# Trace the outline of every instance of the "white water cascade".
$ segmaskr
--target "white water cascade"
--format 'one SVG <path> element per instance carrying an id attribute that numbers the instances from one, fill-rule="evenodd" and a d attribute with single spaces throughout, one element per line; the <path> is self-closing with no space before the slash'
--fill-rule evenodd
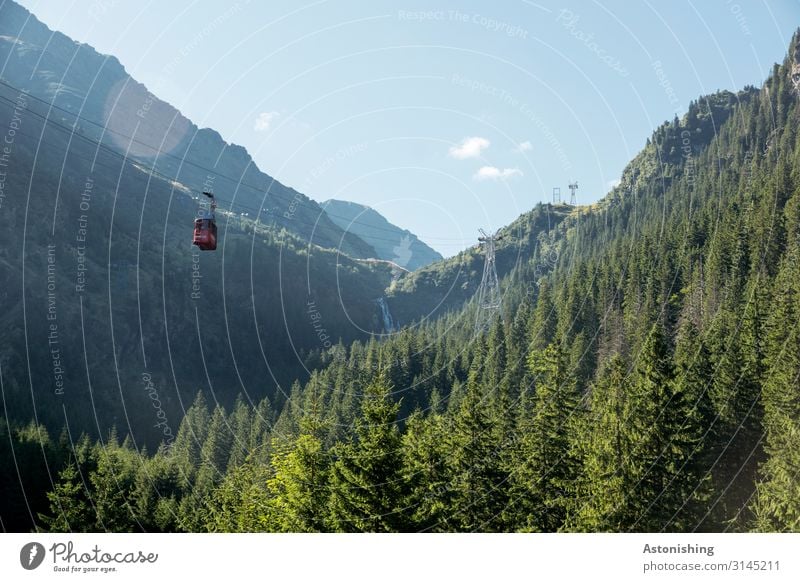
<path id="1" fill-rule="evenodd" d="M 380 308 L 381 312 L 384 330 L 384 333 L 390 333 L 395 331 L 395 324 L 391 315 L 388 304 L 383 296 L 376 300 Z"/>

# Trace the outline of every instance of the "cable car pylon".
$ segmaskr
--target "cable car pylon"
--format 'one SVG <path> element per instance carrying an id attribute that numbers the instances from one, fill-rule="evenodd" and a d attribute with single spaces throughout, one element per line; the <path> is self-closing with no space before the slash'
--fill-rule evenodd
<path id="1" fill-rule="evenodd" d="M 501 312 L 502 304 L 502 298 L 496 269 L 495 256 L 495 242 L 503 238 L 499 231 L 490 236 L 483 229 L 479 229 L 481 235 L 478 240 L 482 244 L 485 254 L 484 270 L 480 286 L 478 290 L 477 310 L 475 326 L 476 333 L 481 333 L 489 327 L 497 314 Z"/>

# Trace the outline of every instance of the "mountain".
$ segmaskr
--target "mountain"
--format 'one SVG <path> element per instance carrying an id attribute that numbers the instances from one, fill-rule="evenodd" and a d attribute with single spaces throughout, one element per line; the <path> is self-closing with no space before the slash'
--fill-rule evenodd
<path id="1" fill-rule="evenodd" d="M 461 311 L 475 296 L 481 282 L 485 258 L 483 250 L 476 245 L 449 258 L 433 263 L 401 277 L 395 277 L 387 291 L 385 302 L 395 320 L 408 324 L 412 322 L 432 321 L 449 313 Z M 528 281 L 521 293 L 529 292 L 534 281 L 554 267 L 564 243 L 567 230 L 568 218 L 580 214 L 578 209 L 565 204 L 557 205 L 541 204 L 498 231 L 501 237 L 496 246 L 496 268 L 501 281 L 505 279 L 506 292 L 516 293 L 509 281 Z"/>
<path id="2" fill-rule="evenodd" d="M 242 465 L 254 484 L 260 466 L 293 484 L 292 475 L 325 475 L 314 487 L 331 493 L 327 502 L 308 493 L 296 499 L 297 488 L 267 491 L 265 497 L 277 507 L 299 511 L 312 502 L 328 520 L 320 524 L 273 515 L 256 527 L 269 531 L 507 531 L 650 532 L 797 531 L 800 518 L 797 468 L 800 464 L 800 77 L 800 31 L 796 32 L 783 64 L 776 64 L 762 87 L 715 92 L 690 103 L 686 114 L 659 125 L 624 171 L 619 186 L 595 205 L 580 207 L 541 205 L 506 228 L 496 256 L 504 304 L 487 333 L 475 329 L 475 291 L 482 263 L 477 248 L 428 266 L 393 282 L 386 300 L 396 318 L 409 325 L 381 342 L 357 342 L 297 391 L 295 400 L 312 403 L 325 423 L 310 426 L 299 410 L 285 410 L 271 433 L 295 443 L 278 462 Z M 250 511 L 226 494 L 244 474 L 234 471 L 210 494 L 224 516 L 200 527 L 234 532 L 267 512 Z M 381 439 L 381 471 L 358 463 Z M 382 492 L 368 503 L 352 483 L 354 474 L 363 490 Z M 365 387 L 367 396 L 353 403 L 352 382 Z M 391 487 L 406 476 L 412 480 L 406 491 Z M 332 461 L 309 451 L 333 451 Z"/>
<path id="3" fill-rule="evenodd" d="M 1 93 L 0 128 L 15 126 L 13 150 L 2 156 L 4 229 L 0 230 L 4 344 L 0 356 L 5 416 L 0 421 L 0 469 L 15 478 L 0 481 L 0 522 L 4 529 L 53 531 L 650 532 L 797 531 L 800 518 L 797 472 L 800 459 L 800 31 L 795 33 L 783 64 L 776 64 L 762 87 L 716 92 L 690 103 L 686 115 L 661 123 L 625 169 L 619 186 L 597 204 L 580 207 L 539 205 L 502 230 L 496 261 L 503 301 L 487 331 L 474 326 L 483 259 L 477 247 L 400 276 L 387 262 L 352 259 L 279 228 L 223 215 L 221 252 L 194 256 L 187 242 L 195 208 L 186 186 L 56 123 L 26 93 Z M 280 372 L 297 382 L 275 382 Z M 92 437 L 76 437 L 88 425 Z"/>
<path id="4" fill-rule="evenodd" d="M 376 252 L 358 237 L 346 233 L 329 219 L 316 202 L 260 171 L 244 147 L 225 142 L 215 130 L 198 127 L 171 105 L 161 100 L 146 87 L 131 77 L 115 57 L 98 53 L 89 45 L 76 42 L 59 32 L 51 30 L 23 7 L 9 0 L 0 4 L 0 58 L 4 64 L 1 75 L 8 91 L 22 91 L 49 104 L 48 118 L 73 128 L 77 134 L 107 144 L 169 179 L 174 180 L 194 191 L 213 190 L 222 207 L 259 216 L 262 222 L 283 228 L 312 244 L 328 248 L 336 248 L 355 258 L 373 258 Z"/>
<path id="5" fill-rule="evenodd" d="M 142 445 L 156 445 L 164 436 L 152 421 L 155 411 L 169 418 L 173 430 L 199 390 L 216 402 L 232 404 L 240 393 L 257 400 L 267 396 L 280 407 L 293 381 L 306 378 L 340 341 L 348 343 L 385 331 L 380 300 L 394 275 L 389 264 L 351 258 L 376 256 L 373 248 L 328 220 L 320 206 L 259 172 L 243 148 L 227 144 L 212 130 L 198 128 L 129 77 L 117 60 L 50 30 L 13 1 L 0 4 L 0 124 L 5 142 L 0 152 L 0 198 L 4 227 L 0 232 L 0 266 L 3 339 L 0 356 L 7 419 L 17 422 L 33 418 L 57 431 L 68 418 L 69 430 L 101 437 L 113 427 Z M 212 188 L 218 196 L 219 249 L 213 253 L 201 253 L 191 245 L 193 221 L 198 211 L 197 190 Z M 233 209 L 260 207 L 264 193 L 247 187 L 231 188 L 231 175 L 269 189 L 270 216 L 243 217 Z M 158 411 L 142 388 L 143 376 L 157 388 Z M 148 144 L 172 144 L 154 158 Z M 124 140 L 135 123 L 140 123 L 136 141 Z"/>
<path id="6" fill-rule="evenodd" d="M 33 403 L 25 395 L 35 386 L 36 402 L 59 396 L 62 383 L 70 387 L 57 400 L 65 404 L 77 431 L 105 432 L 113 424 L 147 441 L 153 434 L 151 423 L 132 420 L 151 413 L 138 385 L 144 372 L 160 387 L 160 400 L 169 416 L 178 419 L 198 390 L 213 391 L 215 399 L 232 402 L 241 391 L 280 400 L 293 380 L 306 374 L 305 365 L 309 353 L 382 331 L 381 310 L 376 303 L 391 280 L 391 268 L 383 263 L 359 262 L 337 252 L 312 245 L 288 231 L 218 212 L 219 246 L 216 252 L 202 253 L 191 245 L 193 221 L 199 207 L 185 186 L 162 178 L 110 148 L 101 147 L 46 118 L 46 107 L 21 93 L 16 98 L 0 89 L 0 120 L 6 128 L 18 116 L 12 148 L 3 169 L 3 212 L 5 227 L 0 234 L 0 275 L 4 281 L 1 323 L 5 331 L 0 356 L 9 406 L 15 418 L 31 416 Z M 46 406 L 38 414 L 42 422 L 62 424 L 64 415 Z M 54 368 L 50 348 L 59 347 L 59 365 Z M 48 341 L 50 324 L 56 325 L 53 346 Z"/>
<path id="7" fill-rule="evenodd" d="M 332 200 L 320 204 L 332 221 L 345 231 L 354 234 L 363 240 L 375 250 L 377 254 L 375 258 L 390 261 L 402 268 L 413 271 L 443 258 L 441 254 L 429 247 L 414 234 L 391 223 L 377 211 L 369 207 L 353 202 L 336 200 Z"/>

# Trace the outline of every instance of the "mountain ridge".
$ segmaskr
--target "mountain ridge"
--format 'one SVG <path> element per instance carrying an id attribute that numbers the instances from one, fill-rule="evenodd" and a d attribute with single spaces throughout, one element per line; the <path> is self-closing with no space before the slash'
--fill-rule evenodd
<path id="1" fill-rule="evenodd" d="M 443 258 L 441 254 L 433 249 L 408 229 L 404 229 L 393 224 L 375 209 L 355 202 L 331 199 L 320 204 L 332 221 L 345 231 L 353 233 L 376 250 L 376 258 L 392 262 L 402 268 L 412 271 Z"/>
<path id="2" fill-rule="evenodd" d="M 376 255 L 375 251 L 359 238 L 344 232 L 328 218 L 316 202 L 297 190 L 286 186 L 260 170 L 243 146 L 226 142 L 215 129 L 200 128 L 169 103 L 161 100 L 144 85 L 132 77 L 116 57 L 99 53 L 90 45 L 74 41 L 62 33 L 50 29 L 25 8 L 10 0 L 0 5 L 0 58 L 6 65 L 0 75 L 8 84 L 52 105 L 48 115 L 73 127 L 78 132 L 116 149 L 198 192 L 210 187 L 215 190 L 221 206 L 260 215 L 261 221 L 285 228 L 311 243 L 328 248 L 337 248 L 355 258 L 366 258 Z M 58 55 L 73 55 L 69 61 Z"/>

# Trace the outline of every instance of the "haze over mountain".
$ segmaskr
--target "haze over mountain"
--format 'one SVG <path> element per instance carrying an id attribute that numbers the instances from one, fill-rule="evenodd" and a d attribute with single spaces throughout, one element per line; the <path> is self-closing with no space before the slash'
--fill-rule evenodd
<path id="1" fill-rule="evenodd" d="M 382 215 L 372 208 L 353 202 L 337 200 L 329 200 L 320 204 L 332 221 L 344 230 L 356 235 L 377 251 L 377 258 L 390 261 L 405 269 L 413 271 L 421 267 L 442 259 L 442 255 L 423 242 L 414 234 L 391 223 Z"/>

